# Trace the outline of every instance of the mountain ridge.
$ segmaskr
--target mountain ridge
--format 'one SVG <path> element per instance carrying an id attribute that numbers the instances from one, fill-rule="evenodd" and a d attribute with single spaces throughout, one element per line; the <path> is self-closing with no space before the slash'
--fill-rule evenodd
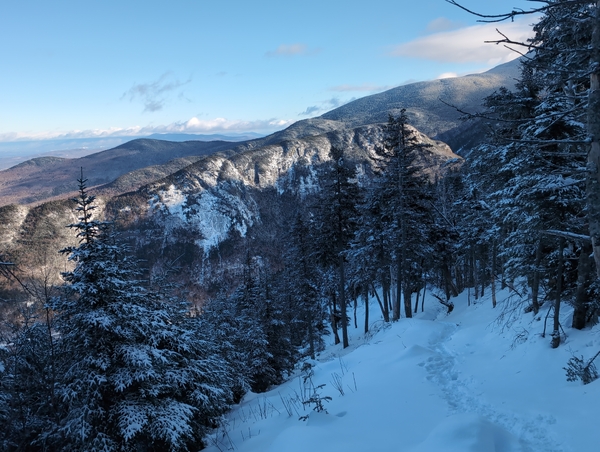
<path id="1" fill-rule="evenodd" d="M 187 164 L 194 164 L 204 156 L 219 152 L 233 155 L 280 143 L 344 131 L 371 124 L 387 123 L 388 115 L 398 113 L 401 108 L 406 108 L 410 123 L 420 131 L 431 137 L 448 143 L 452 149 L 458 150 L 476 144 L 483 135 L 482 123 L 463 124 L 460 113 L 455 109 L 443 103 L 441 99 L 464 110 L 475 112 L 480 110 L 483 98 L 502 86 L 512 85 L 518 69 L 518 59 L 481 74 L 474 74 L 461 77 L 408 84 L 356 100 L 317 117 L 298 121 L 286 128 L 267 136 L 239 142 L 221 141 L 183 141 L 177 142 L 142 138 L 133 140 L 110 149 L 75 159 L 62 159 L 54 157 L 43 157 L 24 162 L 6 170 L 0 171 L 0 206 L 13 203 L 21 204 L 36 203 L 69 195 L 76 189 L 75 181 L 82 167 L 87 175 L 90 186 L 102 187 L 106 195 L 114 196 L 137 189 L 180 170 Z"/>

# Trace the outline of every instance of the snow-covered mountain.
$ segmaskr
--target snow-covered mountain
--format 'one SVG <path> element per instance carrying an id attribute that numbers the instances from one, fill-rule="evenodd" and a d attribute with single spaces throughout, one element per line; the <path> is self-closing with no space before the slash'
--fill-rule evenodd
<path id="1" fill-rule="evenodd" d="M 439 173 L 446 164 L 461 161 L 448 146 L 427 136 L 456 131 L 460 122 L 456 111 L 442 103 L 438 98 L 466 109 L 479 109 L 482 98 L 500 86 L 510 84 L 516 63 L 512 63 L 485 74 L 406 85 L 353 102 L 320 117 L 297 122 L 284 130 L 265 137 L 236 143 L 221 141 L 202 142 L 198 141 L 174 142 L 147 139 L 131 141 L 115 148 L 78 159 L 45 158 L 30 160 L 0 173 L 0 217 L 5 220 L 0 227 L 6 232 L 0 254 L 13 255 L 26 254 L 30 237 L 44 237 L 39 243 L 50 256 L 64 246 L 62 229 L 72 221 L 70 200 L 82 167 L 94 194 L 100 197 L 109 217 L 114 219 L 129 235 L 151 265 L 159 265 L 156 260 L 186 256 L 187 281 L 204 288 L 209 281 L 226 281 L 232 267 L 239 265 L 244 248 L 250 246 L 272 255 L 274 263 L 279 260 L 281 251 L 274 246 L 279 233 L 289 227 L 291 207 L 297 194 L 310 194 L 319 188 L 315 170 L 327 160 L 331 145 L 343 146 L 363 176 L 369 173 L 374 148 L 382 143 L 382 127 L 389 115 L 405 105 L 411 121 L 428 132 L 419 134 L 421 142 L 432 144 L 430 150 L 422 153 L 419 164 L 430 174 Z"/>
<path id="2" fill-rule="evenodd" d="M 311 376 L 299 364 L 286 383 L 263 394 L 248 394 L 213 435 L 207 452 L 231 450 L 242 452 L 304 452 L 308 451 L 355 452 L 596 452 L 600 447 L 595 426 L 600 414 L 600 379 L 588 385 L 567 381 L 564 368 L 572 354 L 590 359 L 600 347 L 600 328 L 597 324 L 591 332 L 568 329 L 565 347 L 550 349 L 549 337 L 543 338 L 544 316 L 521 315 L 523 300 L 507 290 L 499 293 L 499 304 L 494 310 L 489 296 L 475 300 L 464 293 L 454 300 L 455 309 L 450 314 L 432 297 L 426 297 L 424 313 L 387 325 L 375 314 L 377 303 L 372 303 L 370 333 L 363 332 L 364 305 L 359 308 L 358 328 L 351 328 L 351 348 L 331 345 L 313 361 L 309 361 Z M 572 310 L 564 309 L 560 322 L 569 326 Z M 310 397 L 321 399 L 324 411 L 318 412 Z"/>
<path id="3" fill-rule="evenodd" d="M 323 135 L 332 132 L 350 131 L 358 127 L 386 123 L 389 113 L 396 114 L 405 107 L 412 125 L 428 136 L 446 142 L 455 151 L 472 145 L 482 138 L 482 128 L 475 124 L 464 125 L 460 119 L 461 115 L 452 105 L 470 113 L 481 110 L 482 99 L 502 86 L 512 87 L 518 74 L 518 59 L 483 73 L 454 78 L 408 84 L 356 100 L 318 117 L 299 121 L 284 130 L 259 138 L 248 136 L 233 137 L 225 136 L 203 136 L 201 141 L 191 135 L 155 135 L 145 139 L 137 139 L 108 150 L 91 154 L 80 158 L 42 157 L 26 161 L 0 172 L 0 206 L 12 203 L 24 204 L 65 197 L 75 188 L 75 180 L 81 167 L 85 169 L 90 185 L 110 185 L 104 188 L 106 196 L 113 196 L 137 189 L 176 172 L 210 154 L 220 152 L 230 155 L 270 145 Z M 209 138 L 228 141 L 205 141 Z"/>
<path id="4" fill-rule="evenodd" d="M 407 84 L 376 94 L 364 97 L 344 105 L 322 115 L 323 119 L 336 121 L 355 126 L 364 124 L 385 122 L 389 113 L 397 113 L 402 107 L 406 109 L 412 125 L 422 132 L 432 137 L 436 137 L 460 125 L 462 115 L 455 107 L 467 112 L 474 113 L 481 111 L 483 99 L 501 86 L 512 89 L 519 74 L 519 60 L 517 59 L 483 73 L 451 78 Z"/>
<path id="5" fill-rule="evenodd" d="M 341 127 L 325 133 L 314 133 L 298 138 L 257 146 L 247 143 L 234 150 L 177 159 L 168 165 L 140 168 L 118 178 L 112 182 L 95 188 L 92 192 L 99 196 L 107 217 L 115 220 L 150 267 L 158 269 L 171 260 L 177 260 L 182 267 L 180 279 L 200 300 L 229 284 L 234 288 L 247 248 L 257 249 L 274 266 L 281 262 L 283 244 L 278 240 L 290 226 L 298 197 L 313 196 L 320 188 L 318 168 L 329 160 L 329 151 L 332 145 L 343 146 L 361 174 L 369 174 L 374 149 L 381 144 L 383 137 L 382 124 L 353 128 Z M 4 232 L 0 248 L 0 254 L 15 256 L 44 253 L 53 256 L 65 246 L 66 226 L 74 221 L 71 201 L 63 197 L 35 206 L 21 206 L 11 205 L 0 208 L 0 232 Z M 461 161 L 446 145 L 419 133 L 420 141 L 432 146 L 421 154 L 420 165 L 433 175 L 446 164 Z M 129 153 L 140 155 L 146 152 L 160 158 L 162 150 L 153 151 L 155 145 L 166 146 L 165 142 L 143 141 L 129 143 Z M 106 150 L 104 160 L 118 165 L 120 152 Z M 52 173 L 52 167 L 42 165 L 35 174 Z M 39 183 L 33 174 L 21 183 Z M 176 143 L 182 146 L 198 146 L 212 143 Z M 30 248 L 32 237 L 43 250 Z M 160 172 L 166 167 L 177 170 L 168 175 Z M 91 179 L 101 175 L 92 170 Z M 212 146 L 220 146 L 223 142 L 213 142 Z M 147 184 L 136 188 L 140 181 Z M 113 195 L 129 191 L 119 196 Z"/>

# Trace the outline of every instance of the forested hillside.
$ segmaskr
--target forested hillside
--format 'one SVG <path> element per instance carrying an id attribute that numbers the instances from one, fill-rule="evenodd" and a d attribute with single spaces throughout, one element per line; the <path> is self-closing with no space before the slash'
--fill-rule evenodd
<path id="1" fill-rule="evenodd" d="M 348 328 L 358 328 L 357 306 L 364 304 L 362 329 L 366 335 L 376 320 L 384 325 L 411 317 L 422 308 L 426 290 L 450 314 L 460 293 L 470 304 L 488 295 L 493 309 L 500 305 L 499 294 L 514 294 L 518 301 L 497 315 L 535 318 L 549 349 L 561 347 L 572 330 L 590 331 L 600 312 L 600 132 L 595 132 L 600 120 L 600 6 L 591 1 L 540 1 L 534 39 L 526 43 L 500 42 L 523 47 L 518 80 L 481 100 L 482 106 L 457 133 L 473 124 L 486 124 L 489 133 L 461 159 L 442 143 L 430 139 L 414 128 L 407 110 L 392 106 L 386 122 L 353 127 L 315 120 L 313 132 L 294 137 L 296 129 L 237 147 L 235 153 L 207 155 L 132 192 L 97 199 L 82 171 L 76 199 L 44 203 L 30 210 L 13 204 L 0 209 L 2 222 L 0 364 L 0 449 L 9 451 L 28 450 L 199 450 L 206 446 L 206 435 L 220 427 L 224 414 L 249 392 L 262 393 L 285 381 L 303 363 L 316 359 L 328 341 L 344 349 L 354 344 Z M 566 369 L 565 378 L 587 384 L 598 378 L 594 351 L 557 364 Z M 307 402 L 318 407 L 327 401 L 317 395 Z M 573 313 L 567 320 L 560 312 L 568 305 Z M 61 254 L 51 251 L 60 243 Z"/>

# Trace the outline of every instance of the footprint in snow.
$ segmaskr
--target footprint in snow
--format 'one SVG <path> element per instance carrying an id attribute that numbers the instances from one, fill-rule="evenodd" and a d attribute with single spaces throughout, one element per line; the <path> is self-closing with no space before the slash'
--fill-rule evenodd
<path id="1" fill-rule="evenodd" d="M 480 394 L 475 394 L 469 390 L 474 384 L 474 378 L 461 375 L 457 368 L 457 361 L 455 356 L 445 347 L 445 343 L 451 338 L 454 332 L 458 329 L 457 325 L 448 323 L 437 337 L 432 340 L 429 345 L 434 354 L 420 364 L 427 372 L 427 379 L 440 388 L 443 396 L 450 408 L 449 416 L 469 414 L 476 415 L 488 422 L 506 431 L 518 439 L 518 447 L 509 447 L 505 452 L 515 452 L 519 451 L 528 452 L 565 452 L 569 449 L 564 449 L 546 426 L 554 424 L 556 420 L 551 416 L 533 416 L 504 410 L 485 401 Z"/>

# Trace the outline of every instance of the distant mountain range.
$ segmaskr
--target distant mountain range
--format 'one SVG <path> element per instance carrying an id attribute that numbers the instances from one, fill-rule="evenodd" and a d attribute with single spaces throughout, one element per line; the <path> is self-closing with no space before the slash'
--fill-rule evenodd
<path id="1" fill-rule="evenodd" d="M 260 256 L 276 269 L 281 263 L 285 238 L 300 204 L 313 202 L 320 189 L 321 166 L 329 160 L 329 151 L 333 145 L 343 147 L 363 178 L 372 174 L 373 154 L 384 138 L 384 126 L 388 116 L 405 107 L 413 125 L 427 133 L 416 131 L 419 140 L 428 145 L 421 153 L 419 164 L 428 175 L 438 175 L 454 168 L 463 160 L 446 144 L 429 137 L 450 137 L 454 149 L 466 150 L 482 136 L 482 123 L 463 124 L 457 111 L 439 99 L 467 111 L 480 111 L 483 98 L 502 86 L 513 86 L 518 64 L 510 63 L 483 74 L 406 85 L 349 103 L 320 117 L 299 121 L 285 129 L 267 136 L 237 142 L 186 140 L 188 136 L 159 136 L 170 140 L 150 138 L 133 140 L 108 150 L 73 159 L 50 156 L 32 159 L 0 172 L 0 256 L 17 256 L 30 262 L 32 266 L 41 265 L 46 257 L 57 260 L 56 268 L 64 268 L 57 251 L 78 241 L 66 226 L 77 220 L 71 199 L 76 193 L 78 179 L 82 167 L 91 193 L 97 196 L 98 213 L 115 220 L 115 225 L 152 271 L 162 271 L 174 263 L 181 269 L 177 276 L 198 301 L 214 294 L 220 287 L 236 287 L 249 249 L 260 250 Z"/>
<path id="2" fill-rule="evenodd" d="M 318 117 L 300 121 L 281 131 L 263 137 L 257 134 L 205 135 L 179 134 L 154 134 L 147 138 L 132 140 L 105 151 L 97 152 L 77 158 L 63 158 L 53 155 L 31 159 L 0 172 L 0 206 L 11 203 L 28 204 L 63 196 L 75 189 L 75 180 L 82 166 L 92 186 L 103 186 L 104 194 L 112 196 L 133 190 L 168 176 L 203 158 L 217 152 L 226 157 L 272 145 L 293 146 L 299 140 L 334 133 L 343 134 L 359 127 L 386 122 L 389 114 L 397 114 L 402 108 L 406 108 L 411 124 L 430 137 L 447 142 L 456 152 L 473 145 L 481 138 L 483 129 L 472 124 L 466 126 L 460 121 L 461 114 L 452 105 L 464 111 L 476 112 L 481 110 L 483 98 L 502 86 L 512 87 L 518 75 L 518 61 L 514 60 L 484 73 L 454 78 L 408 84 L 356 100 Z M 54 147 L 68 146 L 74 147 L 90 144 L 93 140 L 52 140 L 46 144 Z M 0 143 L 0 152 L 5 151 L 9 143 Z M 19 143 L 25 148 L 32 143 Z"/>
<path id="3" fill-rule="evenodd" d="M 42 157 L 78 158 L 118 146 L 132 140 L 132 137 L 117 136 L 113 137 L 81 138 L 0 142 L 0 170 L 9 168 L 30 159 Z M 176 142 L 189 141 L 213 141 L 217 140 L 234 142 L 245 141 L 263 137 L 264 134 L 250 132 L 237 134 L 190 134 L 176 133 L 154 134 L 142 137 L 136 137 L 136 139 L 144 138 Z"/>

